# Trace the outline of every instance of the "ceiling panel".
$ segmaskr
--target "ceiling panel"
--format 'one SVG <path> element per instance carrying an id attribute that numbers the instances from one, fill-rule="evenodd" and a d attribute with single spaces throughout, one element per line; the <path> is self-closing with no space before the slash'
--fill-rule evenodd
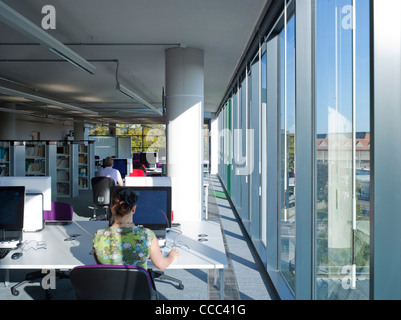
<path id="1" fill-rule="evenodd" d="M 145 106 L 124 96 L 116 90 L 116 81 L 117 59 L 119 63 L 118 76 L 119 82 L 158 108 L 162 106 L 162 91 L 165 84 L 164 52 L 167 48 L 181 45 L 203 49 L 205 54 L 205 112 L 216 112 L 235 69 L 243 53 L 268 0 L 145 0 L 120 0 L 116 1 L 104 0 L 7 0 L 2 1 L 40 28 L 43 16 L 41 12 L 43 6 L 50 4 L 56 9 L 56 29 L 45 31 L 94 65 L 96 69 L 93 75 L 85 72 L 55 55 L 47 48 L 1 22 L 0 23 L 0 86 L 35 94 L 100 113 L 95 117 L 88 117 L 84 114 L 71 113 L 67 110 L 51 111 L 56 114 L 63 114 L 78 120 L 99 121 L 112 117 L 116 122 L 133 123 L 139 121 L 164 122 L 163 118 L 147 110 Z M 26 102 L 17 102 L 17 109 L 42 112 L 51 110 L 44 105 Z"/>

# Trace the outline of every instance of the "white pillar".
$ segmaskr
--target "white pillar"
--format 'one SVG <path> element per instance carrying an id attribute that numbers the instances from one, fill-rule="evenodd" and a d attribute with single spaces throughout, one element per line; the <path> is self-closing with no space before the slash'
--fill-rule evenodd
<path id="1" fill-rule="evenodd" d="M 176 47 L 165 50 L 166 62 L 165 66 L 166 86 L 166 109 L 167 131 L 167 175 L 172 178 L 173 188 L 173 202 L 174 220 L 200 220 L 202 216 L 203 200 L 203 133 L 204 111 L 204 55 L 203 50 Z"/>
<path id="2" fill-rule="evenodd" d="M 210 173 L 213 174 L 217 174 L 218 172 L 218 141 L 219 137 L 218 126 L 218 120 L 215 113 L 212 113 L 210 134 L 211 138 L 210 140 L 211 146 L 210 151 L 211 149 L 210 160 Z"/>

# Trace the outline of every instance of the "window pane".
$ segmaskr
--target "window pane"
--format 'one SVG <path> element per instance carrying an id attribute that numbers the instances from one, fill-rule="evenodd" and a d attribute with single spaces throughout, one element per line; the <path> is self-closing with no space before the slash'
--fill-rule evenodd
<path id="1" fill-rule="evenodd" d="M 267 53 L 264 53 L 262 57 L 261 76 L 261 108 L 262 108 L 261 112 L 262 122 L 261 121 L 262 129 L 261 140 L 262 151 L 262 187 L 261 210 L 261 222 L 260 220 L 261 228 L 261 236 L 262 242 L 266 247 L 267 243 L 266 223 L 267 215 L 267 201 L 266 197 L 267 181 L 266 173 L 267 165 L 267 151 L 266 144 L 267 130 L 266 125 L 267 127 L 266 119 L 267 109 Z"/>
<path id="2" fill-rule="evenodd" d="M 279 164 L 280 202 L 279 206 L 280 214 L 280 240 L 279 244 L 280 262 L 280 270 L 292 289 L 295 290 L 294 286 L 295 274 L 295 222 L 296 218 L 295 211 L 295 16 L 293 15 L 288 21 L 286 28 L 280 33 L 280 97 L 279 144 Z"/>
<path id="3" fill-rule="evenodd" d="M 369 236 L 369 202 L 361 198 L 369 198 L 370 163 L 369 158 L 370 141 L 369 126 L 369 56 L 368 35 L 369 29 L 366 24 L 369 20 L 368 10 L 369 0 L 357 1 L 356 14 L 357 29 L 353 29 L 352 0 L 317 0 L 316 5 L 316 122 L 316 236 L 315 251 L 316 271 L 315 299 L 359 299 L 368 297 L 368 283 L 366 269 L 369 264 L 368 250 Z M 353 205 L 353 194 L 356 195 L 356 206 Z M 355 52 L 355 65 L 352 63 Z M 357 84 L 353 90 L 353 82 Z M 354 35 L 356 40 L 353 46 Z M 356 98 L 354 104 L 353 94 Z"/>

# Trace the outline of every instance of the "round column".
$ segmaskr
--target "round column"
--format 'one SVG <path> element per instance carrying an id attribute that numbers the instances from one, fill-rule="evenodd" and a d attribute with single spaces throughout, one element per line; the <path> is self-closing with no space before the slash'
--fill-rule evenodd
<path id="1" fill-rule="evenodd" d="M 204 55 L 203 50 L 191 48 L 177 48 L 167 49 L 165 53 L 166 99 L 167 147 L 167 175 L 172 178 L 173 188 L 173 207 L 175 220 L 200 220 L 202 216 L 203 200 L 203 132 L 204 110 Z"/>

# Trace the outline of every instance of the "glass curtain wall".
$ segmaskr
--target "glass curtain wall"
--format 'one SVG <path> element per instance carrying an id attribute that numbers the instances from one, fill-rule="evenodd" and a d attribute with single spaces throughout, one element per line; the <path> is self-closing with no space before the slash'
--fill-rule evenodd
<path id="1" fill-rule="evenodd" d="M 241 207 L 240 214 L 242 219 L 247 221 L 248 219 L 249 188 L 248 183 L 248 169 L 247 146 L 248 117 L 247 90 L 247 79 L 246 74 L 242 82 L 239 90 L 240 96 L 240 102 L 241 106 L 240 108 L 241 116 L 240 125 L 242 138 L 241 153 L 243 157 L 243 164 L 239 173 L 241 177 Z"/>
<path id="2" fill-rule="evenodd" d="M 296 214 L 295 205 L 295 15 L 287 16 L 287 12 L 285 12 L 285 25 L 280 34 L 279 43 L 279 55 L 280 63 L 279 76 L 280 80 L 279 87 L 279 170 L 279 217 L 280 221 L 279 228 L 279 248 L 280 270 L 282 274 L 292 289 L 295 290 L 294 286 L 295 274 L 295 232 Z"/>
<path id="3" fill-rule="evenodd" d="M 116 136 L 127 136 L 131 137 L 132 152 L 164 152 L 166 148 L 166 136 L 165 134 L 166 126 L 163 124 L 116 124 Z M 101 125 L 92 125 L 89 131 L 89 134 L 95 136 L 106 136 L 110 135 L 109 126 Z"/>
<path id="4" fill-rule="evenodd" d="M 261 205 L 261 216 L 260 227 L 261 239 L 264 246 L 266 249 L 267 241 L 266 226 L 267 216 L 267 153 L 267 53 L 263 51 L 261 62 L 261 128 L 261 167 L 261 186 L 262 190 Z"/>
<path id="5" fill-rule="evenodd" d="M 260 87 L 260 68 L 259 53 L 252 62 L 250 68 L 252 77 L 248 80 L 251 84 L 248 89 L 249 95 L 249 121 L 248 142 L 249 146 L 248 150 L 249 158 L 249 189 L 250 200 L 249 207 L 249 220 L 251 221 L 250 232 L 253 239 L 260 239 L 260 161 L 260 121 L 261 117 L 260 112 L 260 99 L 259 95 Z"/>
<path id="6" fill-rule="evenodd" d="M 369 293 L 369 220 L 370 151 L 369 96 L 369 0 L 315 0 L 315 58 L 316 158 L 316 171 L 315 280 L 315 299 L 368 299 Z"/>
<path id="7" fill-rule="evenodd" d="M 295 13 L 296 1 L 283 1 L 287 8 L 266 36 L 261 54 L 257 60 L 245 61 L 244 71 L 236 80 L 236 88 L 219 113 L 220 155 L 219 174 L 227 189 L 231 188 L 234 206 L 251 236 L 257 250 L 260 241 L 266 250 L 262 259 L 273 282 L 284 298 L 296 297 L 295 283 L 309 286 L 304 296 L 319 300 L 338 299 L 369 299 L 370 257 L 370 140 L 370 11 L 370 0 L 312 0 L 311 9 L 300 6 L 299 12 Z M 308 121 L 302 123 L 302 104 L 296 105 L 296 87 L 296 49 L 311 55 L 312 89 L 313 99 Z M 309 134 L 313 137 L 314 153 L 305 160 L 295 149 L 297 136 L 300 140 L 303 133 L 296 131 L 296 111 L 299 130 L 313 119 L 314 124 Z M 295 181 L 303 186 L 301 179 L 313 179 L 313 188 L 309 194 L 313 200 L 313 210 L 301 212 L 302 202 L 300 197 L 296 208 Z M 306 9 L 313 19 L 308 19 L 314 26 L 310 43 L 296 42 L 296 28 L 301 28 Z M 296 235 L 300 237 L 302 225 L 309 217 L 313 224 L 313 230 L 307 250 L 299 245 L 305 241 L 296 241 Z M 295 162 L 304 164 L 310 162 L 310 174 L 295 173 Z M 313 252 L 310 263 L 295 263 L 295 256 L 301 257 L 305 250 Z M 251 146 L 259 147 L 258 161 L 251 161 Z M 297 273 L 312 276 L 307 282 L 295 281 Z M 252 128 L 259 136 L 260 144 L 250 140 Z M 261 187 L 260 212 L 257 203 L 257 187 Z M 227 170 L 232 159 L 234 170 Z M 298 74 L 297 79 L 304 79 Z M 261 176 L 258 180 L 259 167 Z"/>

